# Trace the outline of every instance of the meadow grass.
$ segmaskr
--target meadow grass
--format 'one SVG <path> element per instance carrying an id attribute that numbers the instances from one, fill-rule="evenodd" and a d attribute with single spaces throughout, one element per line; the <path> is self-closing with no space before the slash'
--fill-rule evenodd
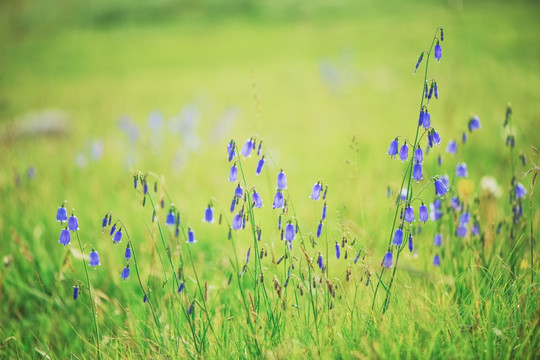
<path id="1" fill-rule="evenodd" d="M 112 4 L 72 5 L 66 8 L 3 4 L 0 49 L 1 194 L 2 198 L 0 294 L 0 356 L 7 358 L 351 358 L 534 358 L 540 351 L 537 243 L 531 245 L 531 236 L 539 237 L 538 193 L 529 201 L 533 172 L 525 179 L 522 175 L 540 161 L 529 145 L 538 146 L 540 102 L 539 56 L 538 5 L 531 3 L 390 2 L 386 4 L 355 2 L 301 4 L 237 2 L 238 9 L 229 11 L 218 1 L 178 9 L 166 1 L 134 10 L 121 1 Z M 415 237 L 416 256 L 405 251 L 400 261 L 386 313 L 381 314 L 382 298 L 372 310 L 373 295 L 396 209 L 395 201 L 406 167 L 386 154 L 389 142 L 397 135 L 414 136 L 422 78 L 412 74 L 415 62 L 439 24 L 446 30 L 441 63 L 430 63 L 430 73 L 439 85 L 440 99 L 431 101 L 430 114 L 444 142 L 425 159 L 425 174 L 453 174 L 458 161 L 468 163 L 468 181 L 452 180 L 451 195 L 459 194 L 481 226 L 482 237 L 455 237 L 459 214 L 448 209 L 441 223 L 429 221 Z M 227 162 L 227 143 L 234 138 L 239 150 L 251 136 L 262 142 L 266 163 L 260 176 L 255 176 L 256 155 Z M 66 199 L 79 219 L 80 229 L 66 248 L 58 244 L 60 227 L 53 214 Z M 508 198 L 513 175 L 529 191 L 523 201 L 523 216 L 514 226 Z M 46 116 L 60 120 L 61 131 L 50 134 L 16 135 L 29 118 L 42 122 Z M 286 211 L 271 208 L 280 169 L 287 174 Z M 502 127 L 508 102 L 512 103 L 512 132 L 516 138 L 513 152 L 504 144 L 510 129 Z M 433 233 L 444 231 L 440 267 L 433 267 Z M 460 143 L 469 119 L 477 113 L 483 128 L 469 135 L 466 146 Z M 284 230 L 288 221 L 299 226 L 290 250 L 278 225 L 280 216 Z M 308 199 L 313 184 L 320 180 L 329 187 L 326 200 Z M 491 196 L 479 185 L 483 176 L 495 178 L 502 196 Z M 233 216 L 244 206 L 246 229 L 231 231 Z M 102 264 L 95 269 L 84 264 L 92 247 L 99 252 Z M 171 206 L 180 213 L 178 230 L 164 223 Z M 232 213 L 228 211 L 238 182 L 245 192 Z M 114 245 L 109 234 L 112 225 L 123 229 L 123 242 Z M 329 209 L 320 238 L 316 236 L 324 200 Z M 263 199 L 265 207 L 254 210 L 251 199 L 253 186 Z M 451 156 L 443 151 L 449 139 L 458 141 L 458 154 Z M 235 183 L 227 181 L 229 169 L 236 160 L 240 175 Z M 157 110 L 163 115 L 163 127 L 149 121 L 150 114 Z M 214 223 L 201 221 L 210 202 L 214 210 Z M 131 276 L 124 282 L 119 274 L 128 263 Z M 123 253 L 128 242 L 134 255 L 127 263 Z M 194 230 L 197 244 L 187 244 L 189 228 Z M 103 215 L 110 214 L 112 222 L 102 231 Z M 73 285 L 81 286 L 78 300 L 73 300 Z M 317 264 L 318 254 L 323 255 L 324 274 Z M 335 244 L 340 243 L 341 259 L 335 258 Z M 425 202 L 434 201 L 431 184 Z M 519 152 L 527 156 L 527 165 L 520 164 Z M 443 155 L 443 166 L 436 165 L 438 154 Z M 143 195 L 144 180 L 150 188 Z"/>

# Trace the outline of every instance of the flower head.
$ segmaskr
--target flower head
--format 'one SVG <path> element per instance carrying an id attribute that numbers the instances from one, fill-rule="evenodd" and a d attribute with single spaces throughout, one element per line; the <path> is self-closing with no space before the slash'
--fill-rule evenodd
<path id="1" fill-rule="evenodd" d="M 238 177 L 238 168 L 235 161 L 235 163 L 232 166 L 229 173 L 229 181 L 232 182 L 236 182 L 236 181 Z"/>
<path id="2" fill-rule="evenodd" d="M 409 234 L 408 243 L 408 248 L 411 253 L 413 249 L 413 239 L 412 234 Z"/>
<path id="3" fill-rule="evenodd" d="M 391 252 L 387 252 L 384 257 L 383 262 L 383 266 L 387 268 L 393 267 L 392 266 L 392 254 Z"/>
<path id="4" fill-rule="evenodd" d="M 423 175 L 422 166 L 420 163 L 415 163 L 413 167 L 413 176 L 412 174 L 413 179 L 417 181 L 421 181 L 423 179 Z"/>
<path id="5" fill-rule="evenodd" d="M 89 255 L 89 266 L 94 266 L 94 268 L 95 268 L 100 265 L 100 259 L 98 254 L 93 248 Z"/>
<path id="6" fill-rule="evenodd" d="M 230 162 L 234 156 L 235 154 L 235 145 L 234 140 L 231 140 L 227 145 L 228 161 Z"/>
<path id="7" fill-rule="evenodd" d="M 113 240 L 114 244 L 116 244 L 120 242 L 121 242 L 122 235 L 122 231 L 120 228 L 114 235 Z"/>
<path id="8" fill-rule="evenodd" d="M 405 209 L 404 216 L 405 221 L 410 223 L 413 222 L 414 222 L 414 211 L 412 207 L 411 206 L 407 206 Z"/>
<path id="9" fill-rule="evenodd" d="M 310 198 L 313 200 L 319 200 L 322 189 L 322 186 L 320 182 L 318 182 L 313 185 L 313 186 L 311 194 L 310 193 Z"/>
<path id="10" fill-rule="evenodd" d="M 422 122 L 419 125 L 426 129 L 430 128 L 431 125 L 430 120 L 431 117 L 429 112 L 425 111 L 427 112 L 421 111 L 420 116 Z"/>
<path id="11" fill-rule="evenodd" d="M 59 243 L 64 245 L 65 246 L 69 244 L 70 242 L 70 231 L 66 229 L 62 229 L 59 239 Z"/>
<path id="12" fill-rule="evenodd" d="M 335 248 L 336 258 L 339 259 L 341 254 L 340 247 L 339 243 L 337 241 L 335 244 Z"/>
<path id="13" fill-rule="evenodd" d="M 403 242 L 403 230 L 400 228 L 398 228 L 395 232 L 392 244 L 397 246 L 401 246 Z"/>
<path id="14" fill-rule="evenodd" d="M 62 205 L 62 206 L 58 208 L 56 218 L 57 221 L 63 222 L 68 220 L 67 213 L 67 211 L 63 204 Z"/>
<path id="15" fill-rule="evenodd" d="M 474 224 L 471 228 L 470 233 L 471 231 L 471 235 L 475 236 L 479 235 L 480 231 L 479 226 L 479 224 L 475 223 L 477 224 Z"/>
<path id="16" fill-rule="evenodd" d="M 421 148 L 419 147 L 415 149 L 414 154 L 414 162 L 416 163 L 423 164 L 423 152 Z"/>
<path id="17" fill-rule="evenodd" d="M 175 216 L 173 210 L 174 209 L 170 209 L 169 213 L 167 215 L 165 224 L 169 226 L 174 226 L 175 224 Z"/>
<path id="18" fill-rule="evenodd" d="M 188 238 L 187 243 L 196 243 L 197 241 L 195 240 L 194 231 L 191 229 L 189 229 L 188 232 Z"/>
<path id="19" fill-rule="evenodd" d="M 387 154 L 391 156 L 393 159 L 398 153 L 398 148 L 399 144 L 397 140 L 397 139 L 393 140 L 392 140 L 389 146 Z"/>
<path id="20" fill-rule="evenodd" d="M 293 239 L 294 241 L 295 235 L 295 228 L 293 224 L 292 223 L 288 223 L 285 228 L 285 240 L 292 242 Z"/>
<path id="21" fill-rule="evenodd" d="M 435 233 L 433 240 L 434 246 L 438 247 L 442 246 L 443 238 L 441 234 L 437 233 L 436 235 Z"/>
<path id="22" fill-rule="evenodd" d="M 260 175 L 260 174 L 265 163 L 265 161 L 264 156 L 260 158 L 257 164 L 256 171 L 256 175 Z"/>
<path id="23" fill-rule="evenodd" d="M 440 44 L 438 40 L 437 43 L 434 48 L 434 56 L 437 61 L 438 63 L 442 57 L 442 49 Z"/>
<path id="24" fill-rule="evenodd" d="M 422 204 L 419 208 L 419 221 L 427 222 L 428 218 L 429 218 L 427 206 L 423 203 Z"/>
<path id="25" fill-rule="evenodd" d="M 78 220 L 76 216 L 72 215 L 68 220 L 68 229 L 71 231 L 75 231 L 79 230 L 79 225 Z"/>
<path id="26" fill-rule="evenodd" d="M 408 157 L 408 147 L 406 142 L 401 146 L 400 150 L 399 155 L 401 161 L 406 161 Z"/>
<path id="27" fill-rule="evenodd" d="M 419 57 L 415 65 L 414 73 L 416 73 L 417 70 L 423 58 L 424 54 L 424 52 L 422 52 Z"/>
<path id="28" fill-rule="evenodd" d="M 522 184 L 518 182 L 515 189 L 515 193 L 517 198 L 520 199 L 524 197 L 527 193 L 526 189 L 525 188 Z"/>
<path id="29" fill-rule="evenodd" d="M 320 253 L 317 259 L 317 263 L 320 269 L 322 269 L 324 265 L 323 261 L 323 257 Z"/>
<path id="30" fill-rule="evenodd" d="M 130 268 L 129 270 L 129 266 L 130 265 L 126 266 L 123 270 L 121 274 L 121 277 L 124 281 L 129 278 Z"/>
<path id="31" fill-rule="evenodd" d="M 277 179 L 277 188 L 280 190 L 286 189 L 287 187 L 287 182 L 285 173 L 281 170 L 278 174 Z"/>
<path id="32" fill-rule="evenodd" d="M 281 190 L 278 189 L 275 195 L 272 207 L 274 208 L 272 209 L 281 208 L 284 206 L 284 198 L 282 193 Z"/>
<path id="33" fill-rule="evenodd" d="M 448 190 L 441 180 L 437 179 L 436 179 L 434 183 L 436 195 L 442 197 L 446 194 Z"/>
<path id="34" fill-rule="evenodd" d="M 184 283 L 182 280 L 179 285 L 178 290 L 178 291 L 176 292 L 181 293 L 184 288 Z"/>
<path id="35" fill-rule="evenodd" d="M 238 198 L 242 198 L 243 194 L 243 189 L 242 189 L 240 184 L 238 184 L 235 190 L 235 197 Z"/>
<path id="36" fill-rule="evenodd" d="M 463 162 L 464 163 L 458 163 L 456 167 L 456 176 L 459 177 L 468 177 L 467 165 Z"/>
<path id="37" fill-rule="evenodd" d="M 455 141 L 451 140 L 450 140 L 447 146 L 446 151 L 447 153 L 454 154 L 457 152 L 457 143 Z"/>
<path id="38" fill-rule="evenodd" d="M 241 151 L 241 154 L 245 157 L 249 157 L 254 147 L 254 143 L 253 139 L 247 139 Z"/>
<path id="39" fill-rule="evenodd" d="M 240 229 L 242 228 L 243 218 L 243 214 L 240 212 L 235 215 L 232 222 L 232 226 L 235 231 Z"/>
<path id="40" fill-rule="evenodd" d="M 326 219 L 327 211 L 327 206 L 325 201 L 325 204 L 323 206 L 321 218 L 321 220 L 325 220 Z"/>
<path id="41" fill-rule="evenodd" d="M 208 222 L 209 223 L 213 223 L 214 221 L 213 208 L 209 204 L 208 206 L 205 211 L 204 217 L 204 221 Z"/>
<path id="42" fill-rule="evenodd" d="M 460 237 L 465 237 L 467 233 L 467 223 L 460 223 L 456 231 L 456 235 Z"/>
<path id="43" fill-rule="evenodd" d="M 79 285 L 78 287 L 77 285 L 73 287 L 73 299 L 76 300 L 78 298 L 79 294 Z"/>
<path id="44" fill-rule="evenodd" d="M 440 266 L 440 258 L 438 254 L 436 254 L 433 259 L 433 265 L 436 266 Z"/>
<path id="45" fill-rule="evenodd" d="M 125 250 L 125 256 L 126 260 L 129 260 L 131 257 L 131 248 L 129 247 L 129 243 Z"/>
<path id="46" fill-rule="evenodd" d="M 480 129 L 481 126 L 479 117 L 476 115 L 469 120 L 468 127 L 470 132 L 474 131 L 475 130 Z"/>
<path id="47" fill-rule="evenodd" d="M 436 81 L 434 84 L 434 95 L 437 100 L 439 97 L 438 87 Z"/>

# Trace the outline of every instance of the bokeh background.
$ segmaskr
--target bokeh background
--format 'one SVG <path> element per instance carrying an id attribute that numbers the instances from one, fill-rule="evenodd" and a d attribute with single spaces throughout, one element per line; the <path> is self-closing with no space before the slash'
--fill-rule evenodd
<path id="1" fill-rule="evenodd" d="M 539 145 L 540 125 L 540 5 L 535 1 L 377 1 L 163 0 L 23 1 L 5 0 L 0 3 L 0 187 L 2 198 L 0 222 L 0 252 L 6 264 L 15 265 L 2 272 L 7 289 L 21 288 L 37 297 L 36 273 L 51 274 L 61 265 L 50 260 L 63 256 L 53 215 L 62 201 L 68 199 L 76 210 L 87 243 L 101 242 L 100 220 L 109 209 L 120 215 L 135 235 L 144 238 L 149 215 L 140 205 L 141 197 L 132 190 L 132 174 L 136 170 L 162 175 L 169 194 L 192 227 L 197 227 L 204 261 L 213 261 L 224 232 L 200 225 L 204 209 L 211 200 L 218 211 L 227 212 L 233 188 L 227 181 L 226 145 L 232 137 L 241 145 L 251 135 L 263 140 L 272 160 L 258 182 L 270 223 L 277 221 L 270 208 L 278 168 L 285 169 L 297 211 L 314 230 L 320 215 L 307 200 L 312 184 L 321 178 L 330 187 L 328 203 L 334 220 L 331 231 L 339 232 L 347 221 L 371 253 L 381 254 L 386 245 L 393 205 L 385 195 L 400 184 L 403 169 L 385 155 L 390 141 L 397 135 L 414 136 L 422 87 L 422 74 L 413 75 L 413 67 L 421 51 L 428 48 L 437 26 L 443 26 L 445 34 L 441 63 L 432 62 L 429 70 L 439 85 L 440 99 L 431 103 L 432 122 L 443 138 L 442 154 L 449 139 L 459 140 L 471 116 L 478 115 L 482 122 L 481 134 L 473 138 L 459 160 L 468 163 L 470 176 L 477 183 L 485 175 L 494 176 L 505 191 L 509 185 L 509 157 L 502 125 L 507 104 L 512 103 L 517 149 L 529 156 L 529 144 Z M 4 311 L 29 313 L 35 303 L 24 304 L 4 293 L 16 305 Z M 54 276 L 40 280 L 46 285 L 55 281 Z M 245 165 L 254 172 L 255 158 Z M 117 271 L 113 265 L 103 265 L 111 273 Z M 435 164 L 428 171 L 435 175 Z"/>

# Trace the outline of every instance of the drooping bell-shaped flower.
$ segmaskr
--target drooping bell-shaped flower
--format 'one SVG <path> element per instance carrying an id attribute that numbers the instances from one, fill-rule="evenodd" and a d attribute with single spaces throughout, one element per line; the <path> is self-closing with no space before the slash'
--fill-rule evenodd
<path id="1" fill-rule="evenodd" d="M 479 117 L 476 115 L 469 120 L 468 127 L 470 132 L 474 131 L 475 130 L 480 129 L 481 126 Z"/>
<path id="2" fill-rule="evenodd" d="M 335 248 L 336 258 L 339 259 L 341 255 L 340 246 L 338 242 L 335 243 Z"/>
<path id="3" fill-rule="evenodd" d="M 424 112 L 422 124 L 421 124 L 423 128 L 428 129 L 430 128 L 431 124 L 431 117 L 430 113 L 426 111 L 427 112 Z"/>
<path id="4" fill-rule="evenodd" d="M 423 58 L 424 54 L 424 52 L 422 52 L 419 57 L 415 65 L 414 74 L 415 74 Z"/>
<path id="5" fill-rule="evenodd" d="M 434 84 L 434 95 L 437 100 L 439 97 L 438 87 L 436 81 Z"/>
<path id="6" fill-rule="evenodd" d="M 246 255 L 245 263 L 248 264 L 249 262 L 250 257 L 251 247 L 249 247 L 247 252 Z"/>
<path id="7" fill-rule="evenodd" d="M 175 224 L 175 216 L 172 208 L 167 215 L 165 224 L 169 226 L 174 226 Z"/>
<path id="8" fill-rule="evenodd" d="M 106 214 L 105 216 L 102 220 L 102 233 L 104 232 L 105 228 L 108 224 L 108 217 Z"/>
<path id="9" fill-rule="evenodd" d="M 434 246 L 438 247 L 442 246 L 443 238 L 441 234 L 440 233 L 436 233 L 438 234 L 435 234 L 433 240 Z"/>
<path id="10" fill-rule="evenodd" d="M 116 222 L 111 228 L 110 233 L 109 235 L 112 236 L 116 230 Z"/>
<path id="11" fill-rule="evenodd" d="M 254 144 L 253 139 L 247 139 L 243 147 L 242 148 L 241 153 L 244 157 L 248 157 L 251 156 L 251 153 L 254 147 Z"/>
<path id="12" fill-rule="evenodd" d="M 120 242 L 121 242 L 122 234 L 122 230 L 120 229 L 114 234 L 113 241 L 115 245 Z"/>
<path id="13" fill-rule="evenodd" d="M 419 163 L 415 163 L 413 167 L 413 176 L 412 174 L 413 179 L 417 181 L 421 181 L 423 178 L 423 174 L 422 165 Z"/>
<path id="14" fill-rule="evenodd" d="M 447 146 L 446 151 L 447 153 L 454 154 L 457 152 L 457 143 L 455 141 L 451 140 L 450 140 Z"/>
<path id="15" fill-rule="evenodd" d="M 456 176 L 459 177 L 468 177 L 467 165 L 463 162 L 464 163 L 458 163 L 456 167 Z"/>
<path id="16" fill-rule="evenodd" d="M 320 269 L 322 269 L 324 265 L 323 261 L 323 257 L 320 253 L 317 259 L 317 263 Z"/>
<path id="17" fill-rule="evenodd" d="M 79 294 L 79 286 L 74 286 L 73 289 L 73 299 L 76 300 L 78 298 Z"/>
<path id="18" fill-rule="evenodd" d="M 281 170 L 278 174 L 277 179 L 277 188 L 280 190 L 286 189 L 287 187 L 287 181 L 285 173 Z"/>
<path id="19" fill-rule="evenodd" d="M 401 161 L 406 161 L 408 157 L 408 147 L 406 142 L 400 147 L 399 157 Z"/>
<path id="20" fill-rule="evenodd" d="M 291 242 L 294 240 L 295 236 L 295 228 L 293 224 L 292 223 L 288 223 L 285 228 L 285 239 L 286 241 Z"/>
<path id="21" fill-rule="evenodd" d="M 465 237 L 467 233 L 467 223 L 460 223 L 456 231 L 456 235 L 460 237 Z"/>
<path id="22" fill-rule="evenodd" d="M 523 198 L 527 193 L 527 191 L 525 187 L 520 183 L 519 182 L 516 184 L 515 193 L 516 197 L 519 199 Z"/>
<path id="23" fill-rule="evenodd" d="M 408 248 L 411 253 L 413 250 L 413 239 L 412 234 L 409 234 L 408 243 Z"/>
<path id="24" fill-rule="evenodd" d="M 213 209 L 211 205 L 208 205 L 205 211 L 204 217 L 204 221 L 209 223 L 213 223 L 214 222 L 214 218 Z"/>
<path id="25" fill-rule="evenodd" d="M 317 228 L 317 232 L 316 234 L 317 238 L 319 238 L 322 232 L 323 223 L 322 220 L 319 223 L 319 224 Z"/>
<path id="26" fill-rule="evenodd" d="M 233 197 L 230 208 L 230 211 L 231 213 L 234 212 L 237 199 L 236 197 L 237 196 Z"/>
<path id="27" fill-rule="evenodd" d="M 195 240 L 194 231 L 191 229 L 189 229 L 188 232 L 188 238 L 187 243 L 196 243 L 197 241 Z"/>
<path id="28" fill-rule="evenodd" d="M 238 177 L 238 168 L 235 161 L 235 163 L 232 166 L 229 173 L 229 181 L 232 182 L 236 182 Z"/>
<path id="29" fill-rule="evenodd" d="M 243 194 L 243 190 L 240 184 L 238 184 L 235 190 L 235 197 L 238 198 L 242 198 Z"/>
<path id="30" fill-rule="evenodd" d="M 235 154 L 235 148 L 234 150 L 235 145 L 234 140 L 231 140 L 228 144 L 227 146 L 228 160 L 230 162 L 234 156 Z"/>
<path id="31" fill-rule="evenodd" d="M 67 211 L 63 204 L 62 205 L 62 206 L 58 208 L 56 218 L 56 220 L 61 222 L 61 223 L 68 220 L 67 213 Z"/>
<path id="32" fill-rule="evenodd" d="M 278 189 L 275 195 L 272 207 L 274 208 L 272 209 L 281 208 L 282 208 L 284 204 L 284 198 L 282 193 L 281 190 Z"/>
<path id="33" fill-rule="evenodd" d="M 318 182 L 313 185 L 313 186 L 311 194 L 310 193 L 310 198 L 313 200 L 319 200 L 322 189 L 322 186 L 320 182 Z"/>
<path id="34" fill-rule="evenodd" d="M 181 293 L 184 288 L 184 283 L 185 282 L 181 281 L 178 288 L 177 292 L 180 293 Z"/>
<path id="35" fill-rule="evenodd" d="M 460 208 L 460 202 L 458 197 L 457 196 L 453 196 L 450 202 L 450 207 L 455 211 L 459 210 Z"/>
<path id="36" fill-rule="evenodd" d="M 253 207 L 256 208 L 261 208 L 263 205 L 262 199 L 260 195 L 254 189 L 253 191 L 252 199 L 253 203 Z"/>
<path id="37" fill-rule="evenodd" d="M 440 179 L 444 186 L 448 189 L 450 188 L 450 180 L 448 175 L 446 174 L 441 176 L 440 175 Z"/>
<path id="38" fill-rule="evenodd" d="M 100 265 L 100 260 L 99 255 L 93 248 L 89 255 L 89 266 L 94 266 L 94 268 L 95 268 Z"/>
<path id="39" fill-rule="evenodd" d="M 392 254 L 391 252 L 387 252 L 384 257 L 383 262 L 383 266 L 387 268 L 393 267 L 392 266 Z"/>
<path id="40" fill-rule="evenodd" d="M 241 211 L 240 213 L 238 213 L 233 217 L 232 226 L 235 231 L 236 231 L 242 228 L 243 219 L 243 215 Z"/>
<path id="41" fill-rule="evenodd" d="M 326 219 L 327 211 L 327 206 L 325 201 L 325 204 L 323 206 L 321 218 L 321 220 L 325 220 Z"/>
<path id="42" fill-rule="evenodd" d="M 419 147 L 415 149 L 414 154 L 414 162 L 416 163 L 423 164 L 423 152 L 421 148 Z"/>
<path id="43" fill-rule="evenodd" d="M 439 62 L 442 57 L 442 48 L 438 40 L 437 43 L 434 48 L 434 58 Z"/>
<path id="44" fill-rule="evenodd" d="M 438 132 L 434 130 L 432 134 L 432 146 L 437 146 L 441 144 L 441 138 Z"/>
<path id="45" fill-rule="evenodd" d="M 129 277 L 130 272 L 129 265 L 127 265 L 123 270 L 121 274 L 121 277 L 124 281 L 128 279 Z"/>
<path id="46" fill-rule="evenodd" d="M 70 231 L 66 229 L 62 229 L 59 239 L 59 243 L 65 246 L 69 244 L 71 238 Z"/>
<path id="47" fill-rule="evenodd" d="M 405 221 L 410 223 L 414 222 L 414 211 L 412 207 L 411 206 L 407 206 L 405 209 L 404 215 L 404 219 Z"/>
<path id="48" fill-rule="evenodd" d="M 260 174 L 265 163 L 265 161 L 264 156 L 260 158 L 257 164 L 256 171 L 256 175 L 260 175 Z"/>
<path id="49" fill-rule="evenodd" d="M 423 202 L 419 208 L 419 221 L 426 222 L 427 222 L 429 217 L 427 207 Z"/>
<path id="50" fill-rule="evenodd" d="M 440 266 L 440 258 L 438 254 L 436 254 L 433 259 L 433 265 L 436 266 Z"/>
<path id="51" fill-rule="evenodd" d="M 389 146 L 387 154 L 391 156 L 393 159 L 398 153 L 398 148 L 399 144 L 396 137 L 396 139 L 392 140 Z"/>
<path id="52" fill-rule="evenodd" d="M 441 180 L 437 179 L 436 179 L 434 183 L 435 189 L 435 194 L 438 196 L 442 197 L 446 194 L 448 190 Z"/>
<path id="53" fill-rule="evenodd" d="M 422 125 L 424 121 L 424 117 L 425 113 L 422 108 L 420 111 L 419 118 L 419 120 L 418 125 L 420 126 Z"/>
<path id="54" fill-rule="evenodd" d="M 129 243 L 125 250 L 125 256 L 126 260 L 129 260 L 130 259 L 132 254 L 131 253 L 131 249 L 129 245 Z"/>
<path id="55" fill-rule="evenodd" d="M 393 239 L 392 244 L 397 246 L 401 246 L 403 242 L 403 230 L 400 228 L 398 228 L 395 232 Z"/>
<path id="56" fill-rule="evenodd" d="M 76 216 L 72 215 L 68 220 L 68 229 L 71 231 L 75 231 L 79 230 L 79 225 L 78 220 Z"/>

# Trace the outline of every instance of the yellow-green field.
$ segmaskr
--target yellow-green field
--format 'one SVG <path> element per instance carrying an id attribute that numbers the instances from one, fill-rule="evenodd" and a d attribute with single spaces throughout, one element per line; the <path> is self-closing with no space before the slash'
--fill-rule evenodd
<path id="1" fill-rule="evenodd" d="M 534 189 L 540 130 L 540 7 L 536 2 L 394 1 L 199 1 L 58 1 L 56 5 L 30 0 L 0 3 L 0 213 L 0 358 L 96 359 L 139 358 L 460 358 L 535 358 L 540 351 L 540 308 L 538 251 L 540 200 Z M 414 160 L 391 159 L 387 153 L 390 142 L 398 136 L 424 149 L 423 180 L 410 182 L 408 199 L 397 203 L 401 186 L 407 189 Z M 426 63 L 428 88 L 436 80 L 440 98 L 423 99 L 442 142 L 427 153 L 428 135 L 419 127 L 419 143 L 415 139 Z M 433 213 L 434 181 L 449 174 L 449 191 L 441 200 L 442 219 L 419 222 L 417 210 L 422 201 Z M 59 205 L 78 218 L 80 228 L 66 247 L 58 243 L 64 224 L 55 220 Z M 228 162 L 227 144 L 234 138 L 237 154 L 252 136 L 257 144 L 250 157 L 236 156 Z M 285 208 L 272 209 L 279 171 L 286 173 Z M 443 50 L 439 63 L 431 52 L 412 75 L 421 51 L 430 51 L 434 33 Z M 399 219 L 407 201 L 412 201 L 417 220 L 411 224 Z M 314 182 L 328 188 L 326 199 L 309 199 Z M 403 246 L 389 245 L 400 223 L 406 235 Z M 260 176 L 255 175 L 259 142 L 266 162 Z M 240 197 L 232 213 L 229 208 L 238 183 L 248 197 Z M 471 215 L 466 236 L 457 235 L 464 212 Z M 180 214 L 179 226 L 165 224 L 170 209 Z M 284 230 L 289 222 L 297 229 L 289 248 Z M 230 230 L 238 213 L 246 219 L 245 229 Z M 262 209 L 252 207 L 253 188 L 264 200 Z M 94 248 L 102 264 L 95 269 L 87 264 Z M 466 162 L 468 177 L 456 177 L 456 164 Z M 229 182 L 229 170 L 235 162 L 240 172 L 237 181 Z M 477 115 L 482 128 L 470 132 L 467 123 Z M 214 211 L 214 223 L 202 221 L 209 203 Z M 394 254 L 392 268 L 381 265 L 387 250 Z M 122 242 L 113 244 L 112 226 L 122 230 Z M 458 142 L 457 154 L 446 153 L 449 139 Z M 443 234 L 442 247 L 433 246 L 435 233 Z M 524 197 L 515 196 L 518 181 L 526 190 Z M 409 253 L 407 235 L 414 235 L 414 250 Z M 129 263 L 130 275 L 124 282 L 120 275 Z M 189 228 L 198 242 L 187 244 Z M 460 208 L 452 207 L 452 197 L 459 197 Z M 321 220 L 322 205 L 327 204 L 327 217 Z M 103 232 L 101 219 L 112 216 Z M 434 255 L 440 255 L 440 266 L 433 266 Z M 74 285 L 79 287 L 79 297 L 73 300 Z M 504 145 L 514 135 L 515 147 Z M 134 254 L 126 261 L 127 244 Z M 504 127 L 508 106 L 513 111 Z M 317 265 L 321 254 L 325 269 Z"/>

